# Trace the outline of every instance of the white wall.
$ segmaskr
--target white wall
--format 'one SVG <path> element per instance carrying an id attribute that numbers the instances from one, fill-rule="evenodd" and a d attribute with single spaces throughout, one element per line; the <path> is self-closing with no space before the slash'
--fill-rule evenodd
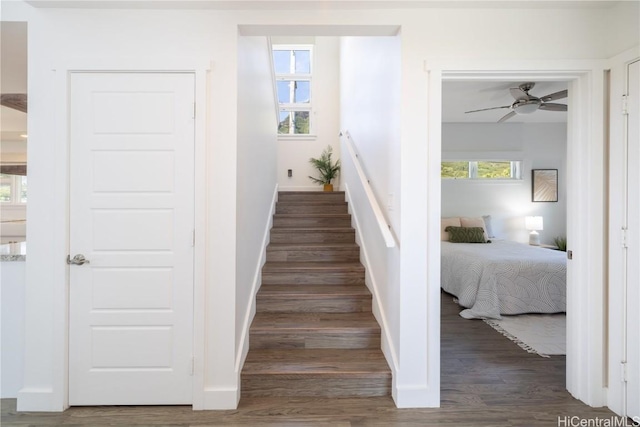
<path id="1" fill-rule="evenodd" d="M 0 351 L 0 398 L 16 398 L 22 385 L 23 371 L 24 318 L 25 292 L 25 261 L 2 261 L 0 265 L 0 315 L 1 334 Z"/>
<path id="2" fill-rule="evenodd" d="M 260 285 L 260 273 L 264 260 L 264 253 L 271 223 L 272 209 L 276 187 L 276 167 L 277 161 L 276 126 L 277 120 L 273 106 L 274 97 L 270 66 L 270 51 L 265 37 L 242 37 L 238 38 L 238 89 L 237 190 L 236 267 L 236 338 L 237 358 L 249 349 L 245 341 L 252 318 L 252 307 L 255 311 L 254 297 Z"/>
<path id="3" fill-rule="evenodd" d="M 533 124 L 513 123 L 444 123 L 442 130 L 442 143 L 443 159 L 452 160 L 467 160 L 484 159 L 503 160 L 523 160 L 523 179 L 519 181 L 442 180 L 442 216 L 473 216 L 492 215 L 495 237 L 528 243 L 528 232 L 524 227 L 524 217 L 531 215 L 544 216 L 544 230 L 540 232 L 541 243 L 552 244 L 554 237 L 566 236 L 566 165 L 567 131 L 566 124 L 560 123 Z M 558 179 L 559 185 L 558 202 L 531 202 L 531 169 L 558 169 Z M 504 156 L 496 159 L 492 153 Z"/>
<path id="4" fill-rule="evenodd" d="M 497 59 L 533 61 L 542 61 L 571 59 L 603 59 L 624 48 L 628 38 L 607 45 L 603 36 L 614 31 L 634 34 L 617 26 L 633 24 L 611 20 L 612 8 L 556 8 L 551 1 L 538 8 L 431 8 L 386 10 L 368 9 L 357 10 L 324 8 L 321 12 L 277 2 L 258 10 L 174 9 L 35 9 L 20 2 L 3 2 L 3 19 L 29 19 L 29 186 L 30 196 L 25 327 L 25 386 L 18 397 L 19 410 L 62 410 L 66 403 L 66 306 L 68 298 L 66 283 L 68 172 L 66 127 L 59 125 L 67 122 L 67 70 L 77 68 L 122 69 L 178 69 L 211 68 L 207 87 L 197 82 L 196 97 L 209 103 L 198 110 L 196 137 L 206 140 L 206 148 L 196 160 L 205 164 L 197 215 L 205 215 L 201 244 L 206 248 L 203 305 L 205 309 L 204 332 L 196 341 L 204 347 L 204 360 L 196 359 L 196 377 L 202 377 L 201 388 L 194 388 L 194 408 L 229 408 L 237 405 L 236 338 L 236 322 L 237 152 L 237 26 L 280 26 L 282 33 L 305 35 L 341 35 L 343 31 L 364 31 L 377 25 L 401 27 L 402 46 L 401 55 L 402 72 L 398 210 L 402 223 L 399 265 L 400 359 L 412 356 L 402 348 L 403 341 L 422 349 L 428 344 L 429 354 L 414 355 L 423 364 L 401 371 L 406 389 L 416 396 L 403 402 L 409 406 L 439 405 L 439 373 L 438 288 L 427 289 L 427 277 L 437 269 L 428 267 L 427 228 L 424 219 L 433 214 L 440 217 L 439 206 L 428 206 L 428 172 L 424 166 L 430 147 L 441 141 L 429 133 L 427 119 L 429 110 L 426 65 L 432 58 L 479 60 L 478 64 Z M 530 48 L 522 49 L 522 40 L 504 35 L 520 33 L 523 15 L 530 22 L 544 22 L 544 29 L 529 41 Z M 603 132 L 585 130 L 585 143 L 597 143 Z M 596 110 L 601 105 L 596 97 L 582 101 Z M 179 2 L 160 2 L 148 7 L 178 7 Z M 412 332 L 429 330 L 422 336 Z"/>
<path id="5" fill-rule="evenodd" d="M 294 43 L 300 41 L 314 44 L 313 60 L 312 95 L 313 111 L 312 116 L 314 137 L 280 136 L 278 142 L 278 164 L 277 169 L 278 183 L 281 190 L 297 190 L 301 191 L 316 190 L 322 190 L 322 186 L 313 183 L 308 177 L 317 175 L 316 171 L 309 163 L 309 157 L 317 158 L 329 144 L 333 149 L 333 160 L 341 157 L 339 139 L 339 92 L 340 88 L 339 73 L 339 37 L 308 37 L 303 39 L 292 37 L 280 37 L 271 41 L 275 43 Z M 333 183 L 336 188 L 340 185 L 340 176 Z M 292 178 L 287 177 L 288 169 L 292 169 Z"/>
<path id="6" fill-rule="evenodd" d="M 394 234 L 400 231 L 397 200 L 390 205 L 394 197 L 399 195 L 399 166 L 401 60 L 400 56 L 401 44 L 399 37 L 342 37 L 340 53 L 341 85 L 340 98 L 341 126 L 344 131 L 349 133 L 349 143 L 346 134 L 342 140 L 354 146 L 360 163 Z M 359 180 L 351 157 L 343 143 L 343 185 L 347 188 L 350 198 L 350 208 L 356 221 L 363 262 L 367 270 L 367 284 L 374 296 L 374 312 L 383 329 L 383 349 L 394 375 L 393 393 L 396 398 L 398 384 L 403 385 L 397 374 L 399 369 L 412 370 L 412 365 L 399 365 L 398 355 L 400 350 L 400 296 L 397 290 L 400 278 L 398 268 L 400 253 L 398 248 L 387 249 L 377 222 L 364 191 L 364 183 Z M 402 351 L 413 351 L 418 359 L 427 350 L 423 348 L 416 351 L 408 349 Z M 418 334 L 426 332 L 417 326 L 414 330 Z"/>

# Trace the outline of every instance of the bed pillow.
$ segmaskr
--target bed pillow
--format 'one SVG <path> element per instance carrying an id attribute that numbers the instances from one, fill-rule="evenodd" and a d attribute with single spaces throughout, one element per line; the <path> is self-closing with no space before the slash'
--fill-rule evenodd
<path id="1" fill-rule="evenodd" d="M 483 229 L 484 237 L 487 241 L 489 238 L 484 221 L 482 217 L 460 217 L 461 227 L 479 227 Z"/>
<path id="2" fill-rule="evenodd" d="M 449 218 L 441 218 L 441 241 L 449 241 L 449 234 L 445 229 L 449 226 L 453 226 L 460 227 L 461 225 L 460 218 L 456 217 L 453 217 Z"/>
<path id="3" fill-rule="evenodd" d="M 480 227 L 462 227 L 448 226 L 446 229 L 449 235 L 449 241 L 453 243 L 490 243 L 490 241 L 485 238 L 485 233 L 484 228 Z"/>

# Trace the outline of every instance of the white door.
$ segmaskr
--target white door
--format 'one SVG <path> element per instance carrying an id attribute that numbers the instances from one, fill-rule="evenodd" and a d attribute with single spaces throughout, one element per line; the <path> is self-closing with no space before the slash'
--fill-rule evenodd
<path id="1" fill-rule="evenodd" d="M 189 73 L 73 73 L 71 77 L 70 108 L 70 254 L 84 256 L 90 263 L 70 264 L 69 404 L 77 405 L 190 404 L 192 400 L 194 179 L 194 75 Z"/>
<path id="2" fill-rule="evenodd" d="M 628 193 L 628 217 L 627 282 L 627 331 L 626 335 L 627 347 L 627 416 L 634 417 L 634 421 L 640 421 L 640 309 L 640 253 L 640 96 L 640 61 L 636 61 L 628 66 L 628 108 L 627 125 L 628 181 L 627 185 Z"/>

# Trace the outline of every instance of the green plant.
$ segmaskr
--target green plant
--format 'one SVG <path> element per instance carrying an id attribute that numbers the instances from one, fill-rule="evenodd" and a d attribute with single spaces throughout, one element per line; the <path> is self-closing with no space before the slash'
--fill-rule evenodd
<path id="1" fill-rule="evenodd" d="M 319 174 L 319 177 L 308 176 L 314 183 L 321 184 L 331 184 L 331 181 L 338 176 L 340 169 L 340 160 L 333 162 L 332 159 L 332 147 L 328 145 L 319 158 L 310 158 L 309 161 L 317 170 Z"/>
<path id="2" fill-rule="evenodd" d="M 555 237 L 554 239 L 554 243 L 558 248 L 559 250 L 564 251 L 566 252 L 567 248 L 567 241 L 566 237 L 560 237 Z"/>

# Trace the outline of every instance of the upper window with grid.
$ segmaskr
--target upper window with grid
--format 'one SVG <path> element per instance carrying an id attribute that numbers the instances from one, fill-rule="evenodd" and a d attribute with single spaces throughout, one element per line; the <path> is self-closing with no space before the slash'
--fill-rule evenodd
<path id="1" fill-rule="evenodd" d="M 312 129 L 311 116 L 312 106 L 311 93 L 312 71 L 312 56 L 313 50 L 311 45 L 273 45 L 273 56 L 279 108 L 279 118 L 278 133 L 282 135 L 310 134 Z"/>

